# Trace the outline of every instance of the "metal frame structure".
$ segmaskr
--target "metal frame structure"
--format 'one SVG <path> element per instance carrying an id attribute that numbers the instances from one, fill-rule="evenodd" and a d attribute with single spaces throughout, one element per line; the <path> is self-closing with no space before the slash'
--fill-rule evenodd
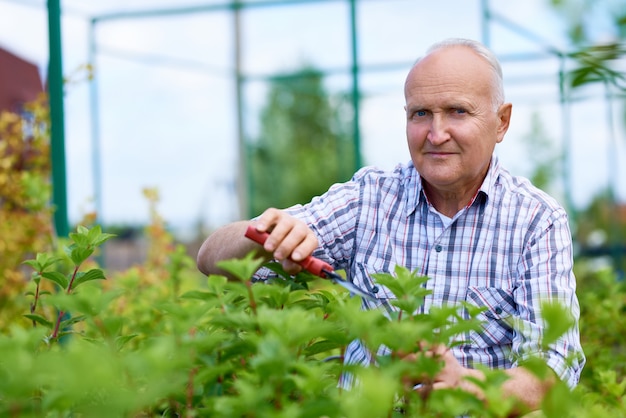
<path id="1" fill-rule="evenodd" d="M 66 236 L 69 232 L 69 224 L 67 206 L 66 167 L 65 152 L 65 134 L 63 88 L 63 79 L 61 29 L 61 19 L 60 0 L 48 0 L 48 9 L 49 48 L 50 52 L 48 81 L 51 127 L 51 151 L 52 169 L 53 203 L 55 207 L 54 216 L 55 231 L 58 236 Z"/>
<path id="2" fill-rule="evenodd" d="M 96 27 L 103 23 L 119 20 L 227 11 L 232 12 L 235 44 L 233 59 L 234 70 L 233 75 L 236 82 L 237 124 L 238 143 L 240 156 L 238 169 L 239 177 L 238 199 L 240 213 L 245 215 L 247 208 L 247 171 L 245 153 L 245 136 L 243 122 L 243 86 L 249 78 L 242 71 L 240 13 L 245 9 L 319 3 L 347 3 L 350 9 L 351 65 L 344 70 L 351 75 L 352 93 L 354 145 L 358 156 L 360 147 L 360 97 L 359 74 L 372 69 L 359 64 L 358 47 L 357 8 L 358 0 L 261 0 L 250 2 L 239 0 L 225 1 L 220 4 L 131 11 L 105 14 L 90 18 L 89 43 L 89 61 L 94 69 L 98 53 Z M 491 25 L 498 24 L 540 47 L 542 52 L 531 54 L 501 56 L 501 61 L 554 58 L 559 61 L 559 102 L 561 109 L 562 145 L 564 154 L 563 175 L 566 206 L 573 212 L 571 174 L 571 129 L 570 93 L 565 80 L 567 62 L 571 57 L 526 28 L 493 11 L 488 0 L 480 0 L 482 12 L 482 41 L 489 46 L 491 42 Z M 51 68 L 50 81 L 53 134 L 53 166 L 57 169 L 52 173 L 55 184 L 64 186 L 55 188 L 54 198 L 58 213 L 57 230 L 59 234 L 64 231 L 63 222 L 67 225 L 67 215 L 65 189 L 65 164 L 64 160 L 62 96 L 58 94 L 58 85 L 51 77 L 61 79 L 60 55 L 60 23 L 59 0 L 49 0 Z M 94 196 L 97 215 L 102 213 L 99 104 L 97 76 L 93 76 L 90 85 L 90 99 Z M 612 97 L 607 86 L 605 99 L 610 113 Z M 610 166 L 613 170 L 617 165 L 615 153 L 610 153 Z M 613 122 L 610 114 L 608 120 L 610 135 L 614 138 Z M 360 167 L 361 161 L 356 157 L 356 168 Z M 398 65 L 388 67 L 387 70 L 397 69 Z"/>
<path id="3" fill-rule="evenodd" d="M 248 170 L 246 164 L 246 147 L 243 120 L 244 101 L 243 96 L 243 86 L 249 77 L 242 72 L 241 57 L 241 37 L 240 14 L 242 10 L 301 4 L 346 2 L 350 9 L 351 57 L 351 68 L 346 70 L 351 73 L 352 86 L 353 128 L 353 146 L 355 150 L 355 170 L 361 166 L 360 153 L 360 102 L 359 74 L 356 9 L 357 0 L 261 0 L 253 2 L 243 2 L 239 0 L 233 0 L 226 3 L 186 7 L 132 11 L 102 15 L 91 18 L 89 30 L 90 47 L 89 60 L 93 69 L 97 54 L 96 26 L 102 23 L 120 20 L 147 18 L 153 17 L 196 14 L 228 11 L 233 14 L 233 22 L 235 45 L 235 49 L 233 57 L 234 71 L 233 77 L 236 81 L 236 114 L 239 155 L 238 172 L 238 199 L 240 216 L 245 216 L 249 210 L 248 195 Z M 101 173 L 99 157 L 100 143 L 98 97 L 97 80 L 94 76 L 91 81 L 90 96 L 90 101 L 92 124 L 93 167 L 95 204 L 97 214 L 101 213 L 102 202 L 101 181 Z"/>

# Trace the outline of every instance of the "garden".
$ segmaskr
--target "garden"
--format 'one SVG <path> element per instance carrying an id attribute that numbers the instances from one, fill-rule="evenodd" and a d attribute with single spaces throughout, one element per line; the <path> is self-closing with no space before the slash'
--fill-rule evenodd
<path id="1" fill-rule="evenodd" d="M 115 237 L 87 217 L 66 237 L 56 237 L 51 222 L 47 121 L 45 106 L 33 105 L 34 122 L 26 122 L 14 114 L 4 113 L 0 119 L 0 329 L 0 416 L 9 417 L 451 417 L 455 416 L 506 417 L 518 412 L 520 407 L 501 395 L 501 386 L 506 376 L 499 370 L 485 370 L 486 380 L 473 382 L 484 390 L 484 400 L 459 390 L 417 391 L 402 382 L 417 378 L 428 380 L 442 367 L 437 358 L 418 354 L 417 362 L 411 365 L 393 355 L 379 358 L 377 368 L 346 367 L 340 359 L 348 342 L 359 338 L 372 348 L 384 343 L 393 352 L 414 350 L 415 340 L 434 345 L 479 327 L 478 311 L 469 309 L 471 320 L 460 320 L 457 306 L 434 309 L 423 315 L 414 314 L 426 295 L 423 284 L 429 279 L 402 268 L 376 279 L 395 293 L 398 312 L 390 317 L 378 311 L 360 311 L 360 301 L 338 286 L 305 273 L 292 278 L 273 265 L 280 278 L 271 284 L 253 283 L 248 279 L 261 263 L 253 255 L 221 264 L 236 280 L 217 275 L 205 276 L 197 271 L 193 255 L 173 238 L 155 209 L 144 232 L 150 247 L 144 263 L 111 273 L 99 265 L 99 253 Z M 587 361 L 579 386 L 571 392 L 563 382 L 553 386 L 540 408 L 545 417 L 626 417 L 626 336 L 626 287 L 613 267 L 598 268 L 582 258 L 575 263 L 581 309 L 581 335 Z M 547 347 L 572 325 L 563 306 L 543 305 L 547 328 L 542 344 Z M 523 364 L 533 373 L 542 378 L 549 370 L 539 357 Z M 360 383 L 349 391 L 338 386 L 341 373 L 352 373 Z M 156 205 L 155 191 L 145 191 L 146 198 Z"/>

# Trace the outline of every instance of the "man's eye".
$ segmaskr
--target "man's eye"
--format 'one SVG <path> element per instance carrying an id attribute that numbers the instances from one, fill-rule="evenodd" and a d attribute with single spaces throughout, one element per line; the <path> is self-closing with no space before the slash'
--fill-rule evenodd
<path id="1" fill-rule="evenodd" d="M 421 117 L 425 116 L 426 115 L 426 111 L 424 110 L 419 110 L 415 112 L 415 115 Z"/>
<path id="2" fill-rule="evenodd" d="M 458 108 L 454 109 L 454 111 L 456 114 L 465 114 L 466 112 L 466 110 L 461 108 Z"/>

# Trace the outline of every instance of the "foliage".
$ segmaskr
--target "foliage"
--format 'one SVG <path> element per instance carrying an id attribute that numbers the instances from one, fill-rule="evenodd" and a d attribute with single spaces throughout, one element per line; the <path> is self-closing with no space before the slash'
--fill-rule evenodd
<path id="1" fill-rule="evenodd" d="M 524 145 L 526 149 L 527 160 L 532 168 L 532 172 L 529 178 L 533 185 L 551 194 L 555 194 L 551 191 L 556 187 L 553 183 L 554 179 L 558 177 L 563 161 L 563 155 L 554 149 L 553 142 L 546 134 L 545 126 L 539 114 L 535 112 L 531 115 L 530 132 L 524 136 Z M 541 149 L 541 153 L 536 151 Z"/>
<path id="2" fill-rule="evenodd" d="M 443 306 L 422 315 L 414 315 L 426 294 L 423 284 L 429 279 L 399 267 L 393 275 L 379 273 L 377 280 L 395 293 L 398 312 L 390 315 L 380 311 L 361 311 L 358 299 L 350 297 L 343 289 L 304 273 L 292 278 L 273 265 L 281 278 L 270 284 L 253 283 L 248 279 L 261 263 L 250 256 L 240 260 L 225 261 L 222 267 L 240 279 L 229 283 L 224 276 L 202 277 L 182 246 L 175 246 L 154 206 L 159 198 L 153 189 L 144 192 L 150 203 L 152 225 L 146 229 L 151 254 L 145 264 L 111 276 L 94 261 L 100 247 L 112 237 L 97 225 L 79 226 L 68 238 L 58 239 L 52 249 L 45 156 L 47 141 L 30 142 L 13 118 L 5 141 L 0 141 L 4 153 L 1 162 L 10 168 L 0 173 L 13 181 L 0 183 L 0 187 L 14 187 L 24 165 L 14 164 L 14 149 L 31 146 L 40 160 L 21 159 L 30 163 L 28 173 L 41 175 L 25 200 L 18 190 L 0 198 L 2 210 L 19 207 L 14 202 L 25 202 L 21 215 L 33 215 L 32 224 L 46 219 L 45 227 L 35 230 L 30 247 L 20 241 L 22 258 L 3 272 L 3 292 L 9 291 L 12 310 L 2 305 L 0 323 L 0 417 L 155 417 L 159 416 L 214 417 L 396 417 L 403 416 L 448 417 L 466 413 L 471 416 L 506 417 L 516 406 L 500 392 L 505 373 L 486 369 L 486 380 L 474 383 L 484 390 L 486 403 L 460 390 L 416 391 L 404 382 L 419 381 L 427 383 L 442 365 L 436 357 L 425 356 L 418 341 L 428 345 L 446 343 L 479 326 L 475 311 L 469 310 L 469 320 L 462 320 L 458 310 L 469 307 Z M 623 321 L 626 299 L 626 287 L 609 271 L 597 272 L 577 263 L 582 316 L 581 331 L 588 362 L 579 387 L 572 393 L 560 382 L 550 391 L 541 408 L 546 417 L 626 416 L 626 396 Z M 341 359 L 348 341 L 359 338 L 372 349 L 384 343 L 393 354 L 376 357 L 376 367 L 343 366 Z M 571 324 L 562 307 L 544 305 L 547 326 L 545 345 L 550 343 Z M 3 243 L 13 242 L 32 226 L 21 222 L 0 235 Z M 33 270 L 29 280 L 12 287 L 8 270 L 22 273 L 22 269 Z M 343 372 L 355 376 L 359 384 L 349 390 L 337 386 Z M 541 377 L 548 367 L 538 358 L 526 364 L 526 368 Z M 416 363 L 403 362 L 395 353 L 416 352 Z"/>
<path id="3" fill-rule="evenodd" d="M 581 340 L 587 360 L 579 385 L 575 392 L 576 398 L 572 405 L 575 417 L 626 417 L 626 407 L 626 339 L 620 330 L 625 327 L 626 297 L 626 283 L 617 279 L 616 274 L 610 269 L 596 270 L 591 263 L 580 260 L 576 263 L 576 274 L 578 278 L 578 292 L 581 308 L 581 320 L 580 324 Z"/>
<path id="4" fill-rule="evenodd" d="M 158 212 L 157 207 L 159 200 L 158 190 L 151 188 L 146 188 L 142 191 L 149 203 L 150 222 L 146 228 L 146 234 L 150 237 L 146 265 L 149 269 L 163 269 L 166 265 L 168 260 L 168 256 L 173 252 L 174 246 L 173 238 L 166 228 L 165 222 Z"/>
<path id="5" fill-rule="evenodd" d="M 79 285 L 95 280 L 105 279 L 104 273 L 101 269 L 94 268 L 87 271 L 81 271 L 82 266 L 98 247 L 111 237 L 111 235 L 102 233 L 101 228 L 97 226 L 90 230 L 79 225 L 77 232 L 70 234 L 71 244 L 66 247 L 66 255 L 69 262 L 73 267 L 67 275 L 53 269 L 59 258 L 45 253 L 38 253 L 35 259 L 25 261 L 34 271 L 32 278 L 35 288 L 34 292 L 28 292 L 34 297 L 30 307 L 30 313 L 24 316 L 32 321 L 34 326 L 38 324 L 50 329 L 51 333 L 45 339 L 46 343 L 56 342 L 65 334 L 67 329 L 72 325 L 83 320 L 83 317 L 74 317 L 68 316 L 68 309 L 74 305 L 70 302 L 76 302 L 76 298 L 70 299 L 66 297 L 72 294 Z M 56 319 L 48 319 L 38 313 L 38 305 L 45 293 L 41 291 L 41 282 L 44 278 L 55 284 L 61 294 L 47 296 L 56 301 Z M 88 311 L 93 307 L 87 307 Z"/>
<path id="6" fill-rule="evenodd" d="M 598 383 L 594 379 L 598 378 L 600 374 L 608 370 L 614 371 L 621 381 L 626 375 L 626 340 L 619 330 L 626 329 L 626 281 L 618 280 L 615 273 L 609 269 L 593 271 L 585 263 L 578 263 L 579 286 L 578 291 L 581 307 L 581 338 L 588 360 L 582 378 L 588 388 L 594 390 L 598 390 Z"/>
<path id="7" fill-rule="evenodd" d="M 622 0 L 599 1 L 591 0 L 549 0 L 552 6 L 564 20 L 570 40 L 575 47 L 575 51 L 567 56 L 574 61 L 574 67 L 567 75 L 567 81 L 572 90 L 592 84 L 600 83 L 604 85 L 607 94 L 615 97 L 623 102 L 623 94 L 613 95 L 615 91 L 623 93 L 626 89 L 626 76 L 623 70 L 623 64 L 626 57 L 626 2 Z M 608 190 L 600 192 L 586 209 L 575 216 L 577 229 L 576 238 L 583 246 L 587 246 L 589 237 L 593 235 L 604 234 L 605 241 L 602 248 L 582 248 L 587 255 L 608 255 L 613 257 L 614 267 L 624 273 L 626 269 L 626 246 L 624 238 L 626 229 L 626 218 L 622 212 L 623 205 L 618 206 L 615 193 L 609 186 Z"/>
<path id="8" fill-rule="evenodd" d="M 24 290 L 27 280 L 20 262 L 38 252 L 49 250 L 51 246 L 52 224 L 52 209 L 48 203 L 51 197 L 48 122 L 48 109 L 42 100 L 25 106 L 25 117 L 9 112 L 0 112 L 0 279 L 0 322 L 4 322 L 21 308 L 14 303 L 14 297 Z"/>
<path id="9" fill-rule="evenodd" d="M 616 205 L 609 190 L 596 195 L 586 209 L 580 212 L 577 218 L 576 240 L 579 244 L 580 256 L 598 260 L 605 258 L 610 259 L 613 267 L 623 279 L 626 269 L 626 227 L 626 213 L 624 206 Z"/>
<path id="10" fill-rule="evenodd" d="M 562 13 L 568 24 L 568 36 L 574 43 L 579 45 L 587 43 L 594 38 L 594 26 L 599 20 L 606 25 L 605 29 L 609 29 L 609 31 L 614 38 L 626 38 L 626 11 L 623 0 L 609 1 L 604 1 L 600 2 L 593 0 L 550 0 L 551 5 L 558 11 Z"/>
<path id="11" fill-rule="evenodd" d="M 568 26 L 568 34 L 571 41 L 577 46 L 578 50 L 569 56 L 576 61 L 576 68 L 571 71 L 569 79 L 570 85 L 575 88 L 592 83 L 600 82 L 613 85 L 622 90 L 626 89 L 626 78 L 615 64 L 626 55 L 626 47 L 622 44 L 626 36 L 626 5 L 623 0 L 609 2 L 605 1 L 581 0 L 550 0 L 551 5 L 564 17 Z M 599 21 L 604 25 L 601 39 L 597 40 L 597 25 Z"/>
<path id="12" fill-rule="evenodd" d="M 438 358 L 425 355 L 421 347 L 448 342 L 481 325 L 474 318 L 479 312 L 470 310 L 470 320 L 462 320 L 458 306 L 441 307 L 420 315 L 414 314 L 428 292 L 423 285 L 428 279 L 399 267 L 394 275 L 379 274 L 376 279 L 395 293 L 398 312 L 390 316 L 382 311 L 361 311 L 359 299 L 348 296 L 343 289 L 305 274 L 281 279 L 271 284 L 253 283 L 248 279 L 261 263 L 252 257 L 224 262 L 221 267 L 240 279 L 229 283 L 224 276 L 206 276 L 204 286 L 198 286 L 201 277 L 182 251 L 171 251 L 166 265 L 171 277 L 145 284 L 139 277 L 147 272 L 135 269 L 105 282 L 106 273 L 96 267 L 81 268 L 98 247 L 111 237 L 95 226 L 90 229 L 81 226 L 70 236 L 64 257 L 42 253 L 25 263 L 34 269 L 32 290 L 19 299 L 25 307 L 29 299 L 36 308 L 0 330 L 0 416 L 182 416 L 241 417 L 398 416 L 455 416 L 466 412 L 473 416 L 506 417 L 515 405 L 500 392 L 503 372 L 486 370 L 487 379 L 481 382 L 487 401 L 483 403 L 472 395 L 454 389 L 420 393 L 402 382 L 427 381 L 442 367 Z M 416 352 L 416 363 L 403 362 L 397 355 L 377 356 L 378 367 L 345 367 L 339 359 L 349 341 L 360 338 L 369 348 L 384 344 L 394 352 Z M 543 342 L 548 345 L 570 324 L 557 308 L 546 308 L 550 339 Z M 572 394 L 560 384 L 555 387 L 545 411 L 558 404 L 575 402 Z M 359 383 L 349 391 L 338 386 L 339 375 L 346 372 L 354 375 Z M 49 281 L 59 290 L 55 293 L 37 293 L 41 282 Z M 621 386 L 606 376 L 603 388 L 617 393 Z M 541 376 L 548 367 L 537 362 L 531 370 Z"/>
<path id="13" fill-rule="evenodd" d="M 324 88 L 322 73 L 312 68 L 305 68 L 298 72 L 273 80 L 268 97 L 268 105 L 262 110 L 260 136 L 250 146 L 249 152 L 250 162 L 250 186 L 251 216 L 259 214 L 267 207 L 286 207 L 298 203 L 304 203 L 327 190 L 331 184 L 348 180 L 354 170 L 355 151 L 351 141 L 350 123 L 346 119 L 345 101 L 340 97 L 331 97 Z"/>

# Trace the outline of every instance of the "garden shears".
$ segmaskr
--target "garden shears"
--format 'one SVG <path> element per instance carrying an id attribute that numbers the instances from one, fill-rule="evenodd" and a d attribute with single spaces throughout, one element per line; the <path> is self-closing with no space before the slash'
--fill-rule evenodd
<path id="1" fill-rule="evenodd" d="M 309 272 L 319 277 L 330 280 L 334 283 L 338 284 L 346 289 L 351 293 L 373 301 L 377 300 L 375 296 L 370 293 L 363 290 L 335 272 L 331 265 L 319 259 L 312 256 L 308 256 L 303 260 L 297 263 Z M 255 227 L 251 225 L 247 229 L 245 236 L 250 239 L 262 245 L 264 244 L 270 233 L 257 231 Z"/>

